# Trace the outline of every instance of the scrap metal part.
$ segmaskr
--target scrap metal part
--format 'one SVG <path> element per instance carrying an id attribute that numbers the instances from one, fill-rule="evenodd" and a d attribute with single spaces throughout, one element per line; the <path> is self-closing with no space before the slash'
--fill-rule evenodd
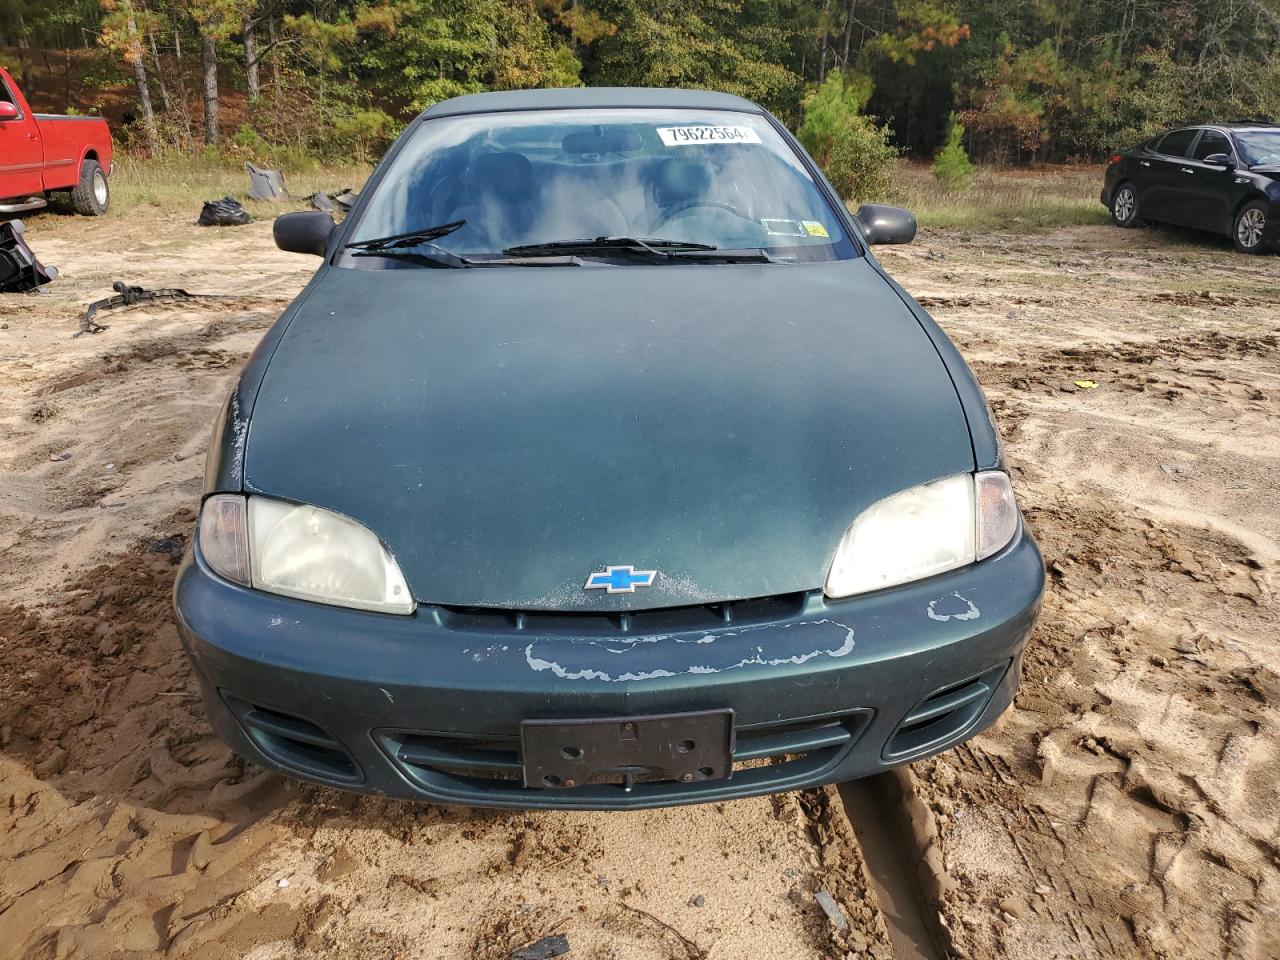
<path id="1" fill-rule="evenodd" d="M 23 292 L 33 290 L 56 279 L 59 273 L 55 268 L 42 265 L 24 239 L 24 226 L 20 219 L 0 224 L 0 292 Z"/>
<path id="2" fill-rule="evenodd" d="M 321 192 L 312 195 L 309 199 L 312 208 L 324 212 L 334 213 L 339 208 L 344 214 L 352 208 L 359 195 L 348 188 L 344 188 L 333 193 Z"/>
<path id="3" fill-rule="evenodd" d="M 245 168 L 250 178 L 250 186 L 248 194 L 251 199 L 262 201 L 274 201 L 288 198 L 290 195 L 284 181 L 283 175 L 280 171 L 260 168 L 251 163 L 246 161 Z"/>
<path id="4" fill-rule="evenodd" d="M 517 950 L 511 954 L 508 960 L 549 960 L 569 953 L 570 947 L 567 937 L 563 934 L 553 934 Z"/>
<path id="5" fill-rule="evenodd" d="M 78 332 L 72 336 L 78 337 L 85 333 L 94 334 L 106 329 L 106 325 L 96 323 L 94 317 L 101 310 L 125 309 L 144 303 L 165 299 L 191 300 L 196 299 L 242 299 L 235 295 L 205 294 L 194 294 L 180 288 L 166 288 L 155 290 L 148 290 L 139 286 L 133 286 L 121 281 L 116 281 L 112 286 L 117 295 L 96 301 L 89 305 Z"/>

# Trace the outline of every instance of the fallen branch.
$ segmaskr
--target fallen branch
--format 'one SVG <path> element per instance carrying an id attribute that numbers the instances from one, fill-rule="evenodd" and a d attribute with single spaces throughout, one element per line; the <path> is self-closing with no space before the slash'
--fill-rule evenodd
<path id="1" fill-rule="evenodd" d="M 624 903 L 620 905 L 625 909 L 646 919 L 660 927 L 678 939 L 685 949 L 689 960 L 706 960 L 707 954 L 698 944 L 687 937 L 671 925 L 645 910 Z"/>

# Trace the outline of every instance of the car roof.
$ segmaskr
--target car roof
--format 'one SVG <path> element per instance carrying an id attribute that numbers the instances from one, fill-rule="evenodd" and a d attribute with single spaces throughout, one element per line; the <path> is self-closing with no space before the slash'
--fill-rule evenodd
<path id="1" fill-rule="evenodd" d="M 432 106 L 421 114 L 423 119 L 466 114 L 551 109 L 595 108 L 683 108 L 736 111 L 764 114 L 763 108 L 741 97 L 713 91 L 677 89 L 607 87 L 518 90 L 472 94 L 443 101 Z"/>
<path id="2" fill-rule="evenodd" d="M 1189 123 L 1170 128 L 1165 133 L 1188 129 L 1213 128 L 1235 131 L 1256 130 L 1273 130 L 1280 129 L 1280 124 L 1262 120 L 1231 120 L 1233 121 Z M 1157 137 L 1165 135 L 1157 133 Z"/>

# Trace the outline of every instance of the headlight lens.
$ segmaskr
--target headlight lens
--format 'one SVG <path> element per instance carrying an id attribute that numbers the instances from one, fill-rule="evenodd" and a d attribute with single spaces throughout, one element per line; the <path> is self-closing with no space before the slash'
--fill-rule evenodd
<path id="1" fill-rule="evenodd" d="M 999 471 L 987 471 L 976 474 L 975 479 L 978 537 L 976 559 L 981 560 L 1003 549 L 1012 539 L 1016 532 L 1018 524 L 1018 510 L 1008 475 Z"/>
<path id="2" fill-rule="evenodd" d="M 1017 530 L 1018 513 L 1007 475 L 997 470 L 945 478 L 899 492 L 869 507 L 850 526 L 840 541 L 826 582 L 825 593 L 835 599 L 918 580 L 972 563 L 1002 549 L 1012 538 Z"/>
<path id="3" fill-rule="evenodd" d="M 414 603 L 395 559 L 372 532 L 347 517 L 314 506 L 292 504 L 256 496 L 247 499 L 232 495 L 216 495 L 207 500 L 201 514 L 200 551 L 213 570 L 228 578 L 268 592 L 330 604 L 404 615 L 413 611 Z M 224 517 L 233 516 L 239 503 L 241 567 L 228 562 L 234 529 Z M 207 516 L 209 528 L 218 538 L 206 540 Z"/>
<path id="4" fill-rule="evenodd" d="M 219 494 L 208 497 L 202 508 L 198 528 L 198 541 L 201 554 L 212 569 L 225 578 L 247 586 L 250 581 L 246 503 L 245 498 L 238 495 Z"/>

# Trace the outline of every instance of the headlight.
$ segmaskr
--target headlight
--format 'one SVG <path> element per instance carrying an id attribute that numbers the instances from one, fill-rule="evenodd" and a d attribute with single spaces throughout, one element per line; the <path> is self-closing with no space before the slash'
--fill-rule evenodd
<path id="1" fill-rule="evenodd" d="M 312 506 L 291 504 L 266 498 L 219 494 L 207 499 L 202 509 L 199 532 L 201 553 L 211 568 L 224 577 L 263 591 L 330 604 L 390 613 L 408 614 L 414 610 L 413 600 L 396 561 L 372 532 L 343 515 Z"/>
<path id="2" fill-rule="evenodd" d="M 917 580 L 970 564 L 993 554 L 1007 545 L 1017 531 L 1018 513 L 1007 475 L 998 470 L 950 477 L 905 490 L 873 504 L 854 521 L 840 541 L 825 586 L 826 595 L 835 599 Z"/>

